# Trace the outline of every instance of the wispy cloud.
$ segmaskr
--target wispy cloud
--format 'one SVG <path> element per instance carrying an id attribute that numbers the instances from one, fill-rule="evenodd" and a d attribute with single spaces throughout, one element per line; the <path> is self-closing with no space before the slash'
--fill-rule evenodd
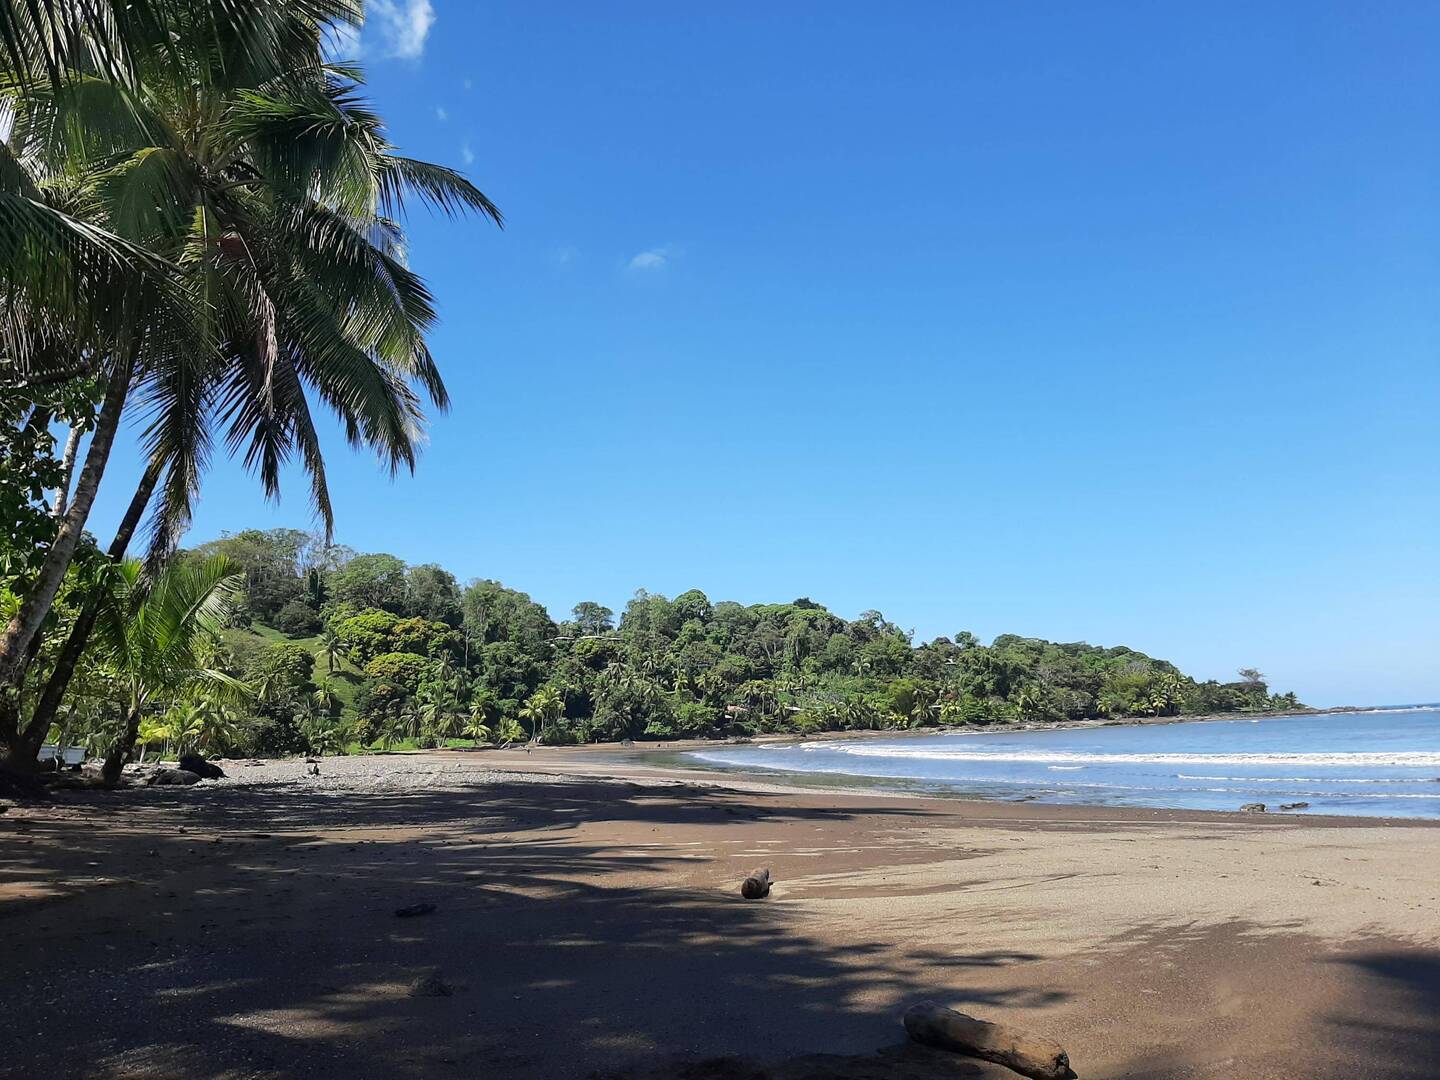
<path id="1" fill-rule="evenodd" d="M 645 272 L 661 270 L 667 266 L 671 257 L 671 250 L 666 247 L 659 247 L 640 252 L 631 257 L 626 265 L 629 270 Z"/>
<path id="2" fill-rule="evenodd" d="M 562 246 L 554 253 L 554 260 L 557 265 L 563 267 L 572 264 L 578 257 L 579 253 L 576 248 L 569 246 Z"/>
<path id="3" fill-rule="evenodd" d="M 449 117 L 448 111 L 442 106 L 437 106 L 435 109 L 436 117 L 440 122 L 444 122 L 448 121 Z"/>
<path id="4" fill-rule="evenodd" d="M 473 85 L 472 79 L 467 77 L 462 80 L 462 86 L 464 90 L 468 91 L 472 89 Z"/>
<path id="5" fill-rule="evenodd" d="M 460 146 L 460 155 L 464 164 L 469 165 L 474 163 L 476 156 L 469 141 L 468 140 Z"/>
<path id="6" fill-rule="evenodd" d="M 367 7 L 367 37 L 372 30 L 382 56 L 394 58 L 417 59 L 423 54 L 428 34 L 435 21 L 435 15 L 431 0 L 369 0 Z"/>

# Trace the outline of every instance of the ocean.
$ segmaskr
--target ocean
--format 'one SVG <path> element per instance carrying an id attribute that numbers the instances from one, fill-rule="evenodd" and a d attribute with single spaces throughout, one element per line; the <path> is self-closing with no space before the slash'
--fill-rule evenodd
<path id="1" fill-rule="evenodd" d="M 1004 732 L 961 732 L 919 736 L 843 739 L 816 737 L 798 743 L 724 746 L 685 753 L 682 757 L 726 770 L 779 772 L 876 786 L 963 796 L 1076 804 L 1235 810 L 1245 803 L 1262 802 L 1273 812 L 1284 804 L 1309 803 L 1302 813 L 1440 818 L 1440 704 L 1328 714 L 1115 727 Z"/>

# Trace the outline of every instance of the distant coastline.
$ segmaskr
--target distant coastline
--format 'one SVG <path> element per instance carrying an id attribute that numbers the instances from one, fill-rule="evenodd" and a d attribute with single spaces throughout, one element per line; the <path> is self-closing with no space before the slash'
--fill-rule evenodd
<path id="1" fill-rule="evenodd" d="M 1144 717 L 1002 723 L 986 725 L 948 725 L 893 730 L 875 729 L 834 730 L 811 733 L 785 732 L 703 739 L 634 740 L 628 744 L 621 742 L 600 742 L 567 747 L 547 747 L 547 750 L 596 751 L 634 750 L 683 752 L 688 749 L 736 745 L 772 745 L 807 742 L 861 739 L 897 739 L 948 734 L 998 735 L 1037 731 L 1166 726 L 1180 724 L 1271 719 L 1304 716 L 1348 714 L 1361 715 L 1405 711 L 1440 711 L 1440 703 L 1422 703 L 1411 705 L 1379 706 L 1340 706 L 1325 708 L 1305 708 L 1253 713 L 1224 713 L 1190 716 Z"/>

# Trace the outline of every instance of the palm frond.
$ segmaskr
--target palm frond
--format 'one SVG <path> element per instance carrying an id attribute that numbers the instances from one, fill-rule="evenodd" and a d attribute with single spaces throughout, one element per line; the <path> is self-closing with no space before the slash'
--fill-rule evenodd
<path id="1" fill-rule="evenodd" d="M 479 213 L 503 228 L 504 220 L 501 211 L 489 198 L 459 172 L 447 167 L 391 154 L 386 156 L 376 178 L 380 189 L 380 209 L 388 217 L 398 217 L 403 211 L 405 193 L 412 192 L 433 208 L 451 216 L 466 210 Z"/>

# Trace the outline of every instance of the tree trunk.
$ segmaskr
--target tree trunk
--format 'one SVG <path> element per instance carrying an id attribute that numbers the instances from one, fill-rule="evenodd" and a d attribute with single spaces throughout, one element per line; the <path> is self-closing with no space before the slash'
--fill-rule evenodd
<path id="1" fill-rule="evenodd" d="M 128 356 L 123 360 L 118 360 L 112 372 L 88 453 L 76 485 L 73 498 L 39 573 L 29 586 L 17 612 L 0 635 L 0 693 L 17 699 L 23 682 L 27 655 L 57 595 L 81 537 L 113 444 L 133 374 L 133 357 Z"/>
<path id="2" fill-rule="evenodd" d="M 903 1015 L 903 1023 L 911 1039 L 922 1044 L 996 1063 L 1034 1080 L 1072 1080 L 1076 1077 L 1065 1050 L 1051 1039 L 1025 1031 L 977 1019 L 927 1001 L 911 1006 Z"/>
<path id="3" fill-rule="evenodd" d="M 141 715 L 141 707 L 134 704 L 127 713 L 125 733 L 111 748 L 107 754 L 102 767 L 102 780 L 106 787 L 114 787 L 118 782 L 125 762 L 137 738 Z"/>
<path id="4" fill-rule="evenodd" d="M 53 722 L 99 616 L 100 604 L 98 598 L 91 597 L 82 608 L 56 660 L 41 696 L 37 702 L 30 723 L 12 744 L 10 757 L 18 763 L 34 761 L 46 733 Z M 161 470 L 155 463 L 148 466 L 120 524 L 107 552 L 110 559 L 117 562 L 123 558 L 156 487 Z"/>
<path id="5" fill-rule="evenodd" d="M 83 431 L 78 423 L 72 422 L 67 437 L 62 458 L 61 481 L 56 493 L 53 515 L 57 520 L 63 519 L 66 514 L 70 485 Z"/>

